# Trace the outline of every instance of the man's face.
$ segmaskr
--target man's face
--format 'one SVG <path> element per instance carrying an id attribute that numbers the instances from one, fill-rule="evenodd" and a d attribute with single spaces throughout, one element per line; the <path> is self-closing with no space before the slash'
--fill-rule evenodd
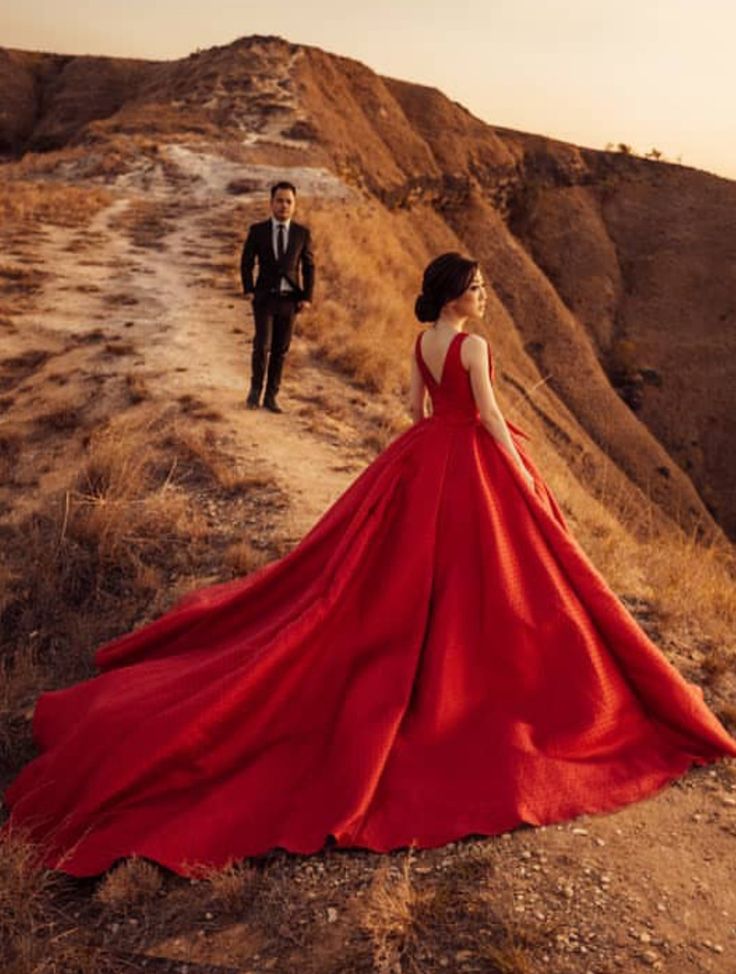
<path id="1" fill-rule="evenodd" d="M 296 202 L 294 193 L 288 189 L 278 189 L 271 200 L 271 207 L 272 213 L 275 219 L 280 222 L 288 221 L 292 216 L 294 212 Z"/>

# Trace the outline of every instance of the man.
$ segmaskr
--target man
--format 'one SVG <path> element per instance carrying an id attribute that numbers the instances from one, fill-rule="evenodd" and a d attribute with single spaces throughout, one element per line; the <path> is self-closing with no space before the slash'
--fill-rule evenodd
<path id="1" fill-rule="evenodd" d="M 296 189 L 290 182 L 282 181 L 272 186 L 270 195 L 271 219 L 250 226 L 242 253 L 241 270 L 243 289 L 247 300 L 252 300 L 255 329 L 252 354 L 251 386 L 247 401 L 248 408 L 258 408 L 265 376 L 266 386 L 263 406 L 274 413 L 283 412 L 277 401 L 284 360 L 290 344 L 295 314 L 311 306 L 314 284 L 314 266 L 309 229 L 292 220 L 296 202 Z M 256 260 L 258 264 L 258 275 L 254 285 L 253 272 Z"/>

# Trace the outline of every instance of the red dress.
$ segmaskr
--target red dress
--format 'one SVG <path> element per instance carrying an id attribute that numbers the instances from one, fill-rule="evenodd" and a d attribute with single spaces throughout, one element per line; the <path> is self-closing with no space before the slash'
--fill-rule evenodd
<path id="1" fill-rule="evenodd" d="M 5 796 L 13 811 L 8 827 L 23 826 L 42 844 L 46 864 L 78 876 L 99 873 L 121 857 L 139 854 L 184 874 L 196 864 L 219 865 L 277 847 L 303 853 L 315 852 L 332 836 L 337 844 L 383 851 L 406 845 L 436 846 L 465 835 L 498 833 L 524 823 L 539 824 L 610 809 L 649 795 L 689 766 L 736 754 L 736 744 L 703 703 L 701 691 L 686 683 L 630 617 L 567 531 L 559 509 L 531 463 L 536 488 L 527 487 L 511 457 L 480 424 L 467 373 L 460 363 L 461 333 L 449 347 L 439 385 L 416 353 L 435 411 L 408 430 L 368 467 L 289 555 L 248 578 L 198 591 L 158 620 L 101 648 L 95 659 L 102 675 L 40 698 L 33 727 L 42 753 L 22 771 Z M 511 427 L 521 455 L 521 432 Z"/>

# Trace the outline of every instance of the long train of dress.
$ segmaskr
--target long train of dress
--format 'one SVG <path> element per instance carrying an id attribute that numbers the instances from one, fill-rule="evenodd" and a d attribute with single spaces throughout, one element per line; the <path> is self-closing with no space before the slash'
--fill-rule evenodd
<path id="1" fill-rule="evenodd" d="M 494 834 L 524 823 L 539 824 L 614 808 L 650 794 L 691 765 L 736 754 L 736 744 L 704 704 L 700 691 L 686 682 L 643 633 L 581 551 L 539 474 L 524 452 L 521 431 L 512 434 L 536 481 L 533 490 L 526 486 L 509 454 L 481 427 L 460 353 L 462 333 L 450 345 L 439 384 L 416 354 L 433 402 L 433 414 L 401 435 L 361 475 L 289 555 L 252 576 L 196 592 L 160 619 L 105 646 L 96 655 L 100 676 L 39 698 L 33 727 L 42 754 L 24 769 L 5 795 L 13 810 L 9 828 L 25 827 L 42 846 L 46 864 L 80 876 L 100 872 L 121 856 L 142 855 L 184 874 L 198 864 L 216 866 L 277 847 L 304 853 L 317 851 L 331 835 L 338 845 L 384 850 L 410 845 L 433 846 L 473 833 Z"/>

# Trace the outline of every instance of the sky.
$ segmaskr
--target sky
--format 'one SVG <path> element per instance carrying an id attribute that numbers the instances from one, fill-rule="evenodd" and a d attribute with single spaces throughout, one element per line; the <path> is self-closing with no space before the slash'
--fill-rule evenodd
<path id="1" fill-rule="evenodd" d="M 359 60 L 381 74 L 436 87 L 488 123 L 540 134 L 595 148 L 624 142 L 642 154 L 656 147 L 666 158 L 736 179 L 736 56 L 736 0 L 385 0 L 350 4 L 345 0 L 302 0 L 299 4 L 226 0 L 125 0 L 124 4 L 105 0 L 0 0 L 0 46 L 60 53 L 171 59 L 252 34 L 271 34 Z"/>

